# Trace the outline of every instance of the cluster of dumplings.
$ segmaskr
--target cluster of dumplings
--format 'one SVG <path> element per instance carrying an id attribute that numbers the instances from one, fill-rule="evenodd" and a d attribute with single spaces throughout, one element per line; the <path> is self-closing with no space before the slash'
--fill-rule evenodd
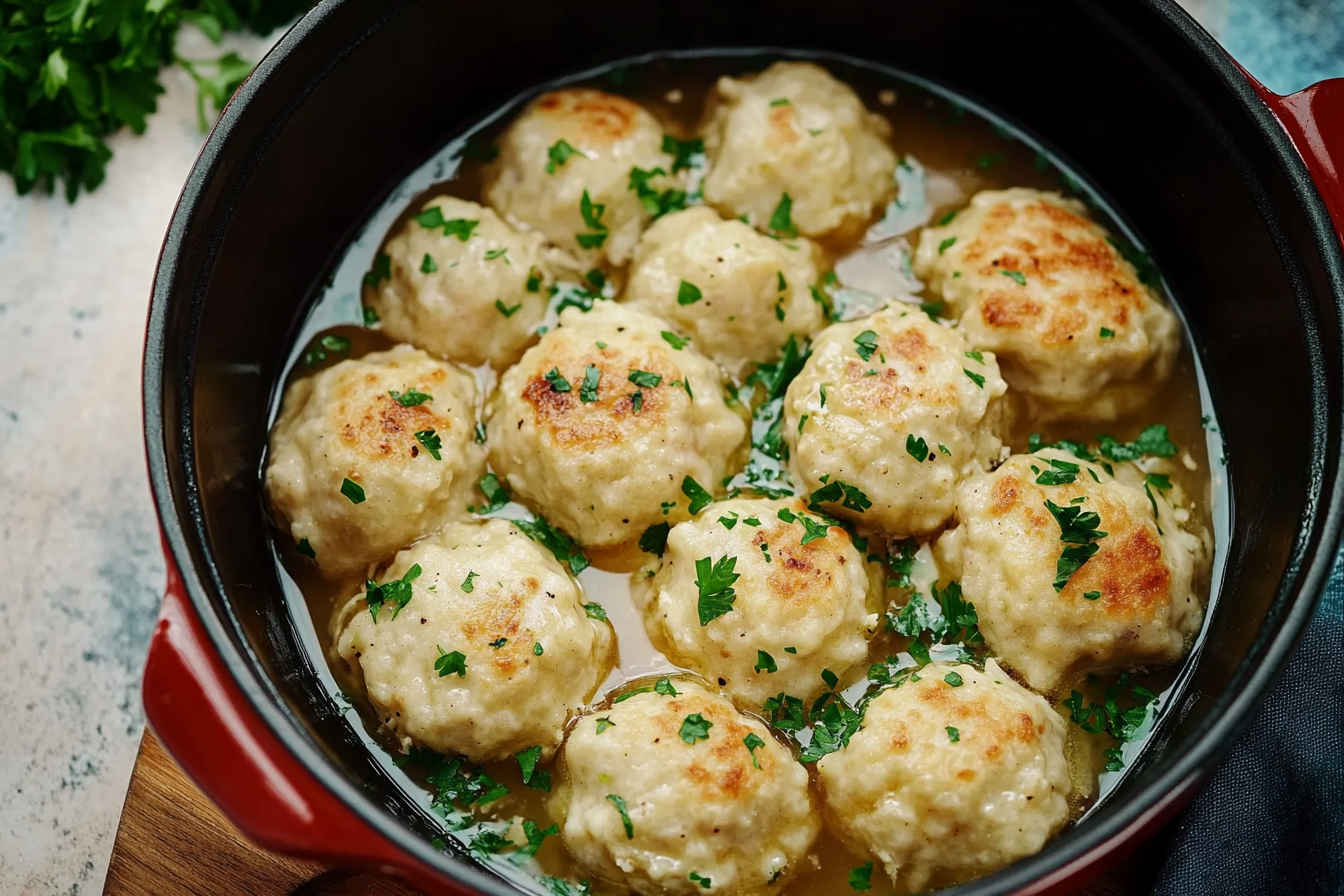
<path id="1" fill-rule="evenodd" d="M 334 657 L 400 743 L 487 763 L 536 747 L 560 770 L 550 806 L 570 855 L 587 874 L 640 893 L 767 893 L 814 865 L 809 853 L 824 825 L 904 889 L 984 874 L 1038 851 L 1069 819 L 1065 723 L 1047 699 L 1082 674 L 1179 660 L 1200 623 L 1208 550 L 1178 488 L 1146 495 L 1136 464 L 1094 464 L 1052 449 L 1011 456 L 1004 444 L 1014 399 L 1036 419 L 1107 420 L 1142 405 L 1169 376 L 1178 347 L 1177 321 L 1077 201 L 1029 188 L 982 192 L 920 236 L 913 266 L 951 321 L 936 322 L 902 295 L 863 319 L 833 323 L 812 294 L 836 245 L 855 242 L 896 193 L 889 123 L 818 65 L 784 61 L 757 75 L 719 80 L 700 128 L 704 157 L 689 166 L 656 118 L 633 101 L 590 89 L 564 89 L 535 99 L 506 130 L 484 175 L 483 204 L 447 196 L 430 200 L 387 241 L 388 269 L 364 293 L 396 347 L 338 363 L 290 384 L 272 436 L 265 483 L 276 518 L 330 580 L 372 579 L 341 605 L 332 623 Z M 864 669 L 888 599 L 884 574 L 842 521 L 875 539 L 931 541 L 944 579 L 959 579 L 993 656 L 980 667 L 934 664 L 868 703 L 860 730 L 809 770 L 760 718 L 762 702 L 782 692 L 810 701 L 827 677 Z M 600 566 L 634 571 L 630 590 L 654 645 L 689 674 L 600 708 L 591 703 L 616 662 L 615 632 L 576 578 L 579 549 Z M 803 497 L 723 496 L 748 456 L 751 422 L 736 387 L 756 365 L 775 361 L 790 338 L 812 349 L 781 401 L 789 472 Z M 1107 537 L 1061 591 L 1053 587 L 1062 544 L 1046 501 L 1098 511 Z M 552 289 L 592 270 L 616 293 L 547 317 Z M 547 534 L 480 513 L 483 477 L 546 522 Z M 732 601 L 706 619 L 706 582 L 731 557 Z M 1083 472 L 1066 484 L 1040 484 L 1036 474 L 1054 458 Z M 809 509 L 807 496 L 839 484 L 861 497 Z M 494 368 L 498 386 L 481 395 L 478 376 L 464 366 Z M 667 195 L 695 196 L 687 208 L 662 210 Z"/>

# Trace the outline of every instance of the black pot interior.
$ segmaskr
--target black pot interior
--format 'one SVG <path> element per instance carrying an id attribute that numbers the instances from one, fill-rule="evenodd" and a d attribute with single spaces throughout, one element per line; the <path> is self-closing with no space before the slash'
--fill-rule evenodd
<path id="1" fill-rule="evenodd" d="M 847 54 L 934 79 L 983 104 L 1045 141 L 1103 191 L 1153 252 L 1191 326 L 1225 435 L 1231 473 L 1233 529 L 1221 601 L 1185 699 L 1115 800 L 1031 860 L 963 890 L 1002 893 L 1107 837 L 1175 781 L 1212 761 L 1247 713 L 1311 608 L 1325 511 L 1334 499 L 1339 429 L 1340 339 L 1326 238 L 1281 135 L 1250 111 L 1231 67 L 1172 24 L 1197 32 L 1173 5 L 1132 2 L 940 3 L 628 2 L 394 3 L 356 0 L 320 6 L 267 62 L 215 134 L 194 174 L 165 249 L 147 358 L 150 454 L 167 530 L 201 612 L 218 620 L 223 652 L 291 747 L 307 755 L 356 809 L 382 827 L 392 815 L 428 838 L 434 836 L 422 810 L 392 785 L 318 681 L 287 612 L 268 540 L 258 471 L 267 436 L 268 408 L 295 338 L 316 292 L 365 218 L 414 166 L 503 102 L 543 82 L 615 59 L 660 50 L 764 45 Z"/>

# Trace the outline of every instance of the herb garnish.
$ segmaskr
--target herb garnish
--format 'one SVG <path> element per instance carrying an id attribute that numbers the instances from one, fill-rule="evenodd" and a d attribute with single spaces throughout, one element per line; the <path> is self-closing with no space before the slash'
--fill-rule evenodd
<path id="1" fill-rule="evenodd" d="M 754 672 L 770 674 L 778 671 L 777 663 L 771 655 L 765 651 L 758 649 L 758 655 L 756 663 L 754 667 Z"/>
<path id="2" fill-rule="evenodd" d="M 1060 540 L 1066 544 L 1057 562 L 1057 574 L 1053 584 L 1056 592 L 1061 592 L 1073 574 L 1087 562 L 1100 549 L 1096 542 L 1108 534 L 1098 530 L 1101 520 L 1096 512 L 1083 512 L 1081 507 L 1074 505 L 1062 507 L 1047 499 L 1045 505 L 1061 528 Z"/>
<path id="3" fill-rule="evenodd" d="M 873 861 L 869 861 L 851 870 L 848 877 L 849 886 L 856 892 L 863 892 L 871 889 L 871 879 L 874 868 Z"/>
<path id="4" fill-rule="evenodd" d="M 519 303 L 512 306 L 506 306 L 501 299 L 496 299 L 494 303 L 495 308 L 506 318 L 511 318 L 514 313 L 521 309 L 523 303 Z"/>
<path id="5" fill-rule="evenodd" d="M 724 556 L 716 562 L 709 557 L 698 559 L 696 565 L 698 596 L 697 610 L 700 623 L 704 627 L 717 618 L 726 614 L 732 610 L 736 597 L 733 585 L 740 576 L 734 570 L 737 557 Z"/>
<path id="6" fill-rule="evenodd" d="M 402 578 L 379 584 L 372 580 L 366 580 L 366 602 L 376 625 L 382 605 L 386 603 L 393 605 L 392 618 L 395 620 L 401 609 L 407 605 L 413 596 L 412 582 L 421 575 L 422 570 L 419 564 L 414 564 Z"/>
<path id="7" fill-rule="evenodd" d="M 759 759 L 754 752 L 759 748 L 765 746 L 765 741 L 754 733 L 748 733 L 744 738 L 743 742 L 749 751 L 755 768 L 760 769 Z"/>
<path id="8" fill-rule="evenodd" d="M 601 376 L 601 370 L 592 364 L 585 366 L 584 378 L 581 385 L 579 393 L 580 401 L 586 403 L 591 403 L 598 400 L 598 387 Z"/>
<path id="9" fill-rule="evenodd" d="M 526 535 L 549 549 L 558 561 L 568 566 L 573 575 L 578 575 L 589 566 L 589 561 L 583 553 L 580 545 L 560 530 L 538 515 L 534 520 L 509 520 L 512 524 Z"/>
<path id="10" fill-rule="evenodd" d="M 614 794 L 608 794 L 605 798 L 614 805 L 619 813 L 627 839 L 633 839 L 634 833 L 633 824 L 629 815 L 626 802 L 621 796 Z"/>
<path id="11" fill-rule="evenodd" d="M 867 361 L 870 359 L 878 347 L 878 336 L 875 331 L 869 329 L 862 332 L 853 340 L 856 348 L 856 352 L 862 360 Z"/>
<path id="12" fill-rule="evenodd" d="M 564 376 L 559 373 L 558 368 L 554 367 L 543 376 L 551 386 L 552 391 L 562 393 L 571 391 L 571 386 L 568 380 Z"/>
<path id="13" fill-rule="evenodd" d="M 1026 286 L 1026 277 L 1021 271 L 1000 270 L 1000 273 L 1004 276 L 1008 277 L 1021 286 Z"/>
<path id="14" fill-rule="evenodd" d="M 548 174 L 554 174 L 557 168 L 563 166 L 573 155 L 583 155 L 565 140 L 561 139 L 547 149 L 548 160 L 545 169 Z"/>
<path id="15" fill-rule="evenodd" d="M 438 657 L 433 664 L 440 678 L 456 673 L 459 677 L 465 677 L 467 673 L 465 656 L 461 651 L 444 652 L 441 646 L 436 646 Z"/>
<path id="16" fill-rule="evenodd" d="M 348 478 L 344 478 L 340 490 L 343 495 L 353 504 L 358 505 L 364 503 L 366 496 L 364 489 L 357 483 Z"/>
<path id="17" fill-rule="evenodd" d="M 697 514 L 714 501 L 712 495 L 701 486 L 690 476 L 685 476 L 681 485 L 681 491 L 690 500 L 689 511 L 692 515 Z"/>
<path id="18" fill-rule="evenodd" d="M 469 571 L 467 575 L 461 584 L 461 589 L 466 593 L 474 593 L 474 579 L 478 577 L 477 573 L 473 571 Z"/>
<path id="19" fill-rule="evenodd" d="M 608 235 L 608 226 L 600 221 L 605 211 L 605 204 L 596 204 L 592 202 L 589 192 L 585 189 L 581 197 L 580 208 L 581 215 L 585 224 L 592 232 L 576 234 L 576 241 L 581 248 L 590 249 L 601 247 Z"/>
<path id="20" fill-rule="evenodd" d="M 662 375 L 640 370 L 632 370 L 627 377 L 628 381 L 642 388 L 655 388 L 662 382 Z"/>
<path id="21" fill-rule="evenodd" d="M 713 727 L 713 722 L 703 718 L 702 714 L 697 713 L 686 716 L 680 728 L 679 735 L 684 742 L 693 745 L 703 740 L 709 740 L 709 729 Z"/>
<path id="22" fill-rule="evenodd" d="M 683 306 L 692 304 L 700 300 L 703 295 L 701 290 L 693 284 L 685 280 L 681 280 L 678 289 L 676 300 L 678 304 Z"/>
<path id="23" fill-rule="evenodd" d="M 420 391 L 413 386 L 403 393 L 394 390 L 389 392 L 389 395 L 403 407 L 414 407 L 423 404 L 432 400 L 432 395 Z"/>
<path id="24" fill-rule="evenodd" d="M 692 340 L 680 337 L 669 331 L 661 331 L 662 338 L 674 349 L 680 351 Z"/>
<path id="25" fill-rule="evenodd" d="M 793 201 L 786 191 L 773 211 L 768 227 L 777 237 L 790 238 L 795 238 L 800 234 L 791 217 L 791 213 Z"/>
<path id="26" fill-rule="evenodd" d="M 485 474 L 477 483 L 477 488 L 484 496 L 488 503 L 480 506 L 470 505 L 467 511 L 481 515 L 487 515 L 499 511 L 511 501 L 511 495 L 508 489 L 499 479 L 496 473 L 491 472 Z"/>
<path id="27" fill-rule="evenodd" d="M 638 543 L 640 550 L 658 555 L 660 558 L 665 552 L 667 539 L 670 531 L 670 525 L 666 522 L 661 522 L 648 527 L 641 536 Z"/>

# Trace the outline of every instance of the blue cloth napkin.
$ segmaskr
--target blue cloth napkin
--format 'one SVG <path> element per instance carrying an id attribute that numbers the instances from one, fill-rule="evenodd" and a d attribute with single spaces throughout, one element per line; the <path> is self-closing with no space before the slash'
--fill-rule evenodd
<path id="1" fill-rule="evenodd" d="M 1155 896 L 1344 896 L 1344 563 L 1338 558 L 1320 607 L 1284 675 L 1254 722 L 1181 819 L 1154 892 Z"/>

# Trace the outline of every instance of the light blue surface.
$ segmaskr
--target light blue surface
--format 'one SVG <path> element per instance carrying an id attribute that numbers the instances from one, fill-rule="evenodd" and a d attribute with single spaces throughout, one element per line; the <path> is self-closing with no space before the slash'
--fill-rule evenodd
<path id="1" fill-rule="evenodd" d="M 1231 55 L 1268 87 L 1278 93 L 1291 93 L 1322 79 L 1344 76 L 1344 0 L 1226 0 L 1221 6 L 1222 27 L 1218 36 Z"/>

